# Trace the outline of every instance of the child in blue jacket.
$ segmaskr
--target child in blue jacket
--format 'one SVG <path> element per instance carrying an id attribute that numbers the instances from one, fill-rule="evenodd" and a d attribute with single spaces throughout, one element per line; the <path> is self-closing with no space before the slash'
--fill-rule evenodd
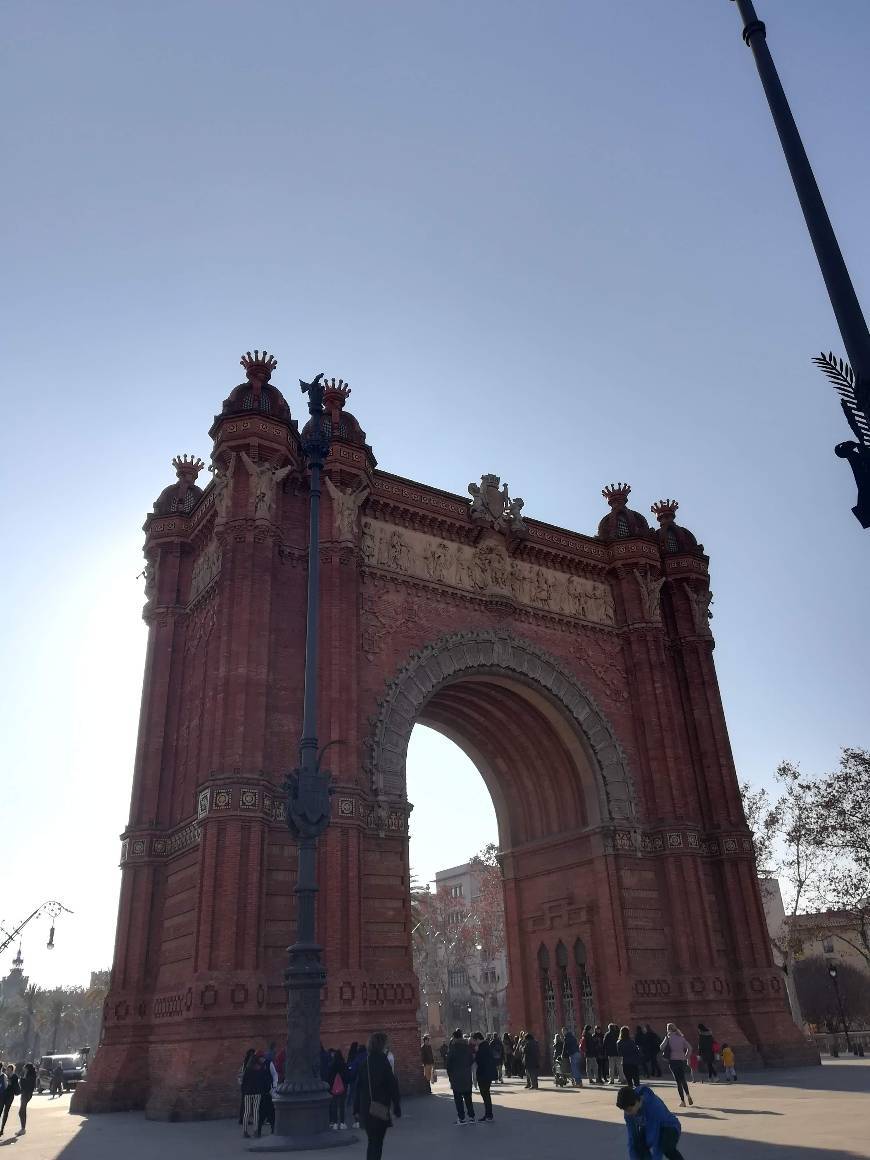
<path id="1" fill-rule="evenodd" d="M 648 1086 L 642 1085 L 635 1089 L 630 1086 L 622 1087 L 617 1096 L 617 1106 L 624 1114 L 628 1139 L 628 1153 L 631 1160 L 684 1160 L 677 1146 L 681 1132 L 680 1121 Z"/>

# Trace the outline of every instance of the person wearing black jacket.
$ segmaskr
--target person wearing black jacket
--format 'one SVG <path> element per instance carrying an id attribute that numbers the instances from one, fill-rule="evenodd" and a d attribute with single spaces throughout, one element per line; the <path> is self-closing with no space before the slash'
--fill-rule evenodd
<path id="1" fill-rule="evenodd" d="M 493 1122 L 493 1109 L 490 1091 L 492 1083 L 496 1081 L 498 1076 L 498 1069 L 494 1058 L 492 1045 L 486 1041 L 480 1032 L 476 1032 L 473 1037 L 477 1044 L 476 1057 L 478 1089 L 484 1105 L 484 1111 L 483 1122 Z"/>
<path id="2" fill-rule="evenodd" d="M 714 1040 L 712 1033 L 706 1025 L 698 1022 L 698 1055 L 708 1069 L 708 1078 L 714 1082 L 718 1082 L 718 1077 L 714 1061 L 715 1057 Z"/>
<path id="3" fill-rule="evenodd" d="M 616 1024 L 609 1023 L 604 1039 L 604 1052 L 607 1058 L 610 1083 L 622 1084 L 619 1055 L 617 1049 L 619 1030 Z"/>
<path id="4" fill-rule="evenodd" d="M 369 1040 L 366 1059 L 360 1067 L 354 1095 L 354 1116 L 364 1127 L 368 1140 L 366 1160 L 381 1160 L 384 1141 L 387 1130 L 392 1124 L 391 1112 L 398 1119 L 402 1116 L 398 1083 L 386 1055 L 388 1036 L 383 1032 L 374 1032 Z M 378 1104 L 387 1109 L 386 1119 L 371 1113 L 372 1104 Z"/>
<path id="5" fill-rule="evenodd" d="M 21 1097 L 19 1107 L 19 1118 L 21 1126 L 18 1134 L 23 1136 L 26 1132 L 27 1106 L 33 1095 L 37 1081 L 36 1069 L 32 1063 L 26 1063 L 20 1082 Z"/>
<path id="6" fill-rule="evenodd" d="M 466 1114 L 470 1123 L 474 1122 L 476 1118 L 472 1100 L 472 1066 L 474 1059 L 472 1048 L 464 1038 L 461 1029 L 456 1029 L 451 1040 L 446 1063 L 446 1068 L 454 1098 L 457 1115 L 456 1123 L 460 1125 L 466 1123 Z"/>
<path id="7" fill-rule="evenodd" d="M 620 1030 L 617 1042 L 617 1051 L 621 1062 L 626 1084 L 636 1088 L 640 1086 L 640 1074 L 641 1054 L 627 1026 L 623 1026 Z"/>
<path id="8" fill-rule="evenodd" d="M 541 1056 L 540 1047 L 532 1032 L 527 1032 L 523 1048 L 523 1064 L 526 1075 L 526 1086 L 535 1091 L 538 1087 L 538 1078 L 541 1066 Z"/>
<path id="9" fill-rule="evenodd" d="M 563 1029 L 563 1049 L 562 1053 L 563 1059 L 567 1060 L 570 1068 L 572 1079 L 572 1085 L 577 1087 L 582 1085 L 580 1046 L 574 1032 L 569 1029 Z"/>
<path id="10" fill-rule="evenodd" d="M 243 1136 L 247 1138 L 252 1134 L 248 1131 L 249 1124 L 255 1129 L 257 1137 L 261 1135 L 260 1104 L 264 1094 L 271 1089 L 271 1073 L 262 1054 L 258 1054 L 250 1059 L 242 1078 L 242 1091 L 244 1103 Z"/>
<path id="11" fill-rule="evenodd" d="M 662 1075 L 661 1069 L 658 1063 L 658 1058 L 661 1048 L 662 1037 L 657 1033 L 648 1025 L 643 1025 L 646 1047 L 644 1053 L 647 1065 L 652 1075 L 658 1078 Z"/>
<path id="12" fill-rule="evenodd" d="M 6 1124 L 10 1110 L 16 1096 L 20 1094 L 20 1087 L 19 1078 L 13 1064 L 9 1064 L 6 1069 L 6 1085 L 3 1095 L 3 1101 L 2 1120 L 0 1120 L 0 1137 L 4 1134 Z"/>

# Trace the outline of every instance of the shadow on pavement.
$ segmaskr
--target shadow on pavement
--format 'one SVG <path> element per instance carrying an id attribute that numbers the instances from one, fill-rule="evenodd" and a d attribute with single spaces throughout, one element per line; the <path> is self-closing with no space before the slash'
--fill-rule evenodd
<path id="1" fill-rule="evenodd" d="M 610 1099 L 602 1100 L 580 1091 L 553 1091 L 566 1099 L 564 1114 L 554 1099 L 545 1101 L 545 1110 L 523 1105 L 526 1095 L 523 1088 L 504 1088 L 496 1094 L 494 1123 L 459 1127 L 454 1124 L 455 1111 L 451 1095 L 443 1089 L 430 1096 L 405 1101 L 405 1117 L 387 1135 L 383 1160 L 418 1160 L 450 1152 L 474 1155 L 474 1160 L 565 1160 L 570 1155 L 594 1155 L 596 1160 L 626 1160 L 625 1128 Z M 173 1124 L 146 1120 L 141 1113 L 120 1113 L 72 1120 L 72 1136 L 55 1149 L 37 1153 L 24 1149 L 21 1160 L 31 1155 L 42 1160 L 188 1160 L 242 1160 L 249 1155 L 235 1119 Z M 759 1134 L 801 1140 L 801 1126 L 786 1112 L 714 1107 L 679 1110 L 683 1131 L 680 1147 L 686 1160 L 817 1160 L 866 1160 L 866 1150 L 854 1151 L 825 1145 L 809 1146 L 741 1138 L 753 1122 Z M 829 1091 L 863 1091 L 870 1070 L 825 1068 L 821 1075 Z M 365 1154 L 365 1135 L 359 1132 L 359 1142 L 341 1151 L 345 1157 L 362 1159 Z M 819 1118 L 829 1118 L 822 1094 L 804 1089 L 798 1095 L 817 1100 Z"/>

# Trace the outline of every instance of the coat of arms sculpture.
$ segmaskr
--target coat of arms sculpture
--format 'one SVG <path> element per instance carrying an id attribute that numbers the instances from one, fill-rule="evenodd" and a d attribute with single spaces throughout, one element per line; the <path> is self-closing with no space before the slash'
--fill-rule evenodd
<path id="1" fill-rule="evenodd" d="M 492 474 L 483 474 L 479 485 L 472 482 L 468 484 L 468 491 L 472 497 L 470 511 L 471 521 L 502 531 L 509 531 L 516 536 L 525 536 L 528 530 L 521 514 L 525 502 L 519 497 L 511 499 L 507 482 L 502 485 L 499 476 Z"/>

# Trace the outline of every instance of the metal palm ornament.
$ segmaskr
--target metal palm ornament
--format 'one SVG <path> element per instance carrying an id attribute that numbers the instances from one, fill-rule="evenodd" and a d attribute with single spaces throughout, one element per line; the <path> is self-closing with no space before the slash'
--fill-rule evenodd
<path id="1" fill-rule="evenodd" d="M 870 382 L 863 381 L 845 360 L 836 358 L 832 352 L 822 353 L 812 360 L 824 373 L 840 396 L 840 403 L 848 424 L 858 441 L 847 440 L 836 445 L 835 452 L 838 457 L 846 459 L 852 468 L 858 490 L 857 502 L 852 510 L 864 529 L 870 528 Z"/>

